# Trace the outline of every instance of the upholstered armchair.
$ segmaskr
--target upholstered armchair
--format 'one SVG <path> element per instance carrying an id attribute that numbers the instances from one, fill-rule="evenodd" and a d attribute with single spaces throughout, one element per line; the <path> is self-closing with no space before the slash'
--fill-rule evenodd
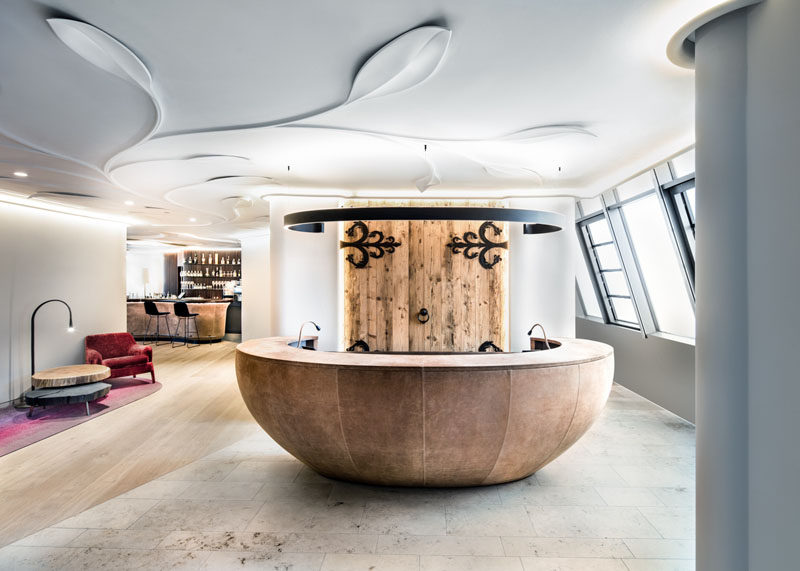
<path id="1" fill-rule="evenodd" d="M 123 332 L 86 336 L 85 341 L 85 360 L 87 364 L 98 364 L 108 366 L 111 371 L 111 378 L 130 376 L 146 373 L 150 374 L 153 382 L 155 382 L 154 369 L 152 361 L 152 347 L 138 344 L 130 333 Z"/>

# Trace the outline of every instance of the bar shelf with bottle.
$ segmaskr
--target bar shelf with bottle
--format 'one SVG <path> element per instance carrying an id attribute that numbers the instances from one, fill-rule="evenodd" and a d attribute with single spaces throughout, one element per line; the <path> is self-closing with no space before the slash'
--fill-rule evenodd
<path id="1" fill-rule="evenodd" d="M 240 284 L 241 276 L 241 250 L 214 251 L 202 250 L 186 250 L 179 256 L 179 278 L 180 290 L 187 296 L 194 296 L 209 299 L 222 299 L 226 288 L 230 290 L 230 281 L 234 286 Z"/>

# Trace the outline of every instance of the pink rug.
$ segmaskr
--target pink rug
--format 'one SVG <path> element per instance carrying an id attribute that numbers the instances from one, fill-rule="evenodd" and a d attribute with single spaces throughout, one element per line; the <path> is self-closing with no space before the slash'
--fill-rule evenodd
<path id="1" fill-rule="evenodd" d="M 89 403 L 91 415 L 86 417 L 85 403 L 61 405 L 46 408 L 36 407 L 32 420 L 27 417 L 27 410 L 16 410 L 12 405 L 0 410 L 0 457 L 77 425 L 95 418 L 110 411 L 140 399 L 157 391 L 163 386 L 159 382 L 151 383 L 149 379 L 126 377 L 102 381 L 113 385 L 107 396 Z"/>

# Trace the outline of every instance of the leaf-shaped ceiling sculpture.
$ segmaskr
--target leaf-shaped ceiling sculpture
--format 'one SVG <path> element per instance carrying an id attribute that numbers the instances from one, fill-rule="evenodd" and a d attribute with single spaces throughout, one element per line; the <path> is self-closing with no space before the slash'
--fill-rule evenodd
<path id="1" fill-rule="evenodd" d="M 372 55 L 358 71 L 345 104 L 356 101 L 400 92 L 419 84 L 434 73 L 443 59 L 451 38 L 451 31 L 445 28 L 434 26 L 424 26 L 408 31 L 389 42 Z"/>
<path id="2" fill-rule="evenodd" d="M 94 65 L 112 74 L 137 85 L 151 94 L 151 83 L 152 79 L 149 71 L 141 60 L 129 49 L 120 42 L 105 32 L 89 24 L 80 21 L 61 18 L 51 18 L 46 21 L 60 40 L 76 53 Z"/>
<path id="3" fill-rule="evenodd" d="M 543 184 L 543 178 L 539 173 L 531 169 L 523 167 L 492 164 L 485 164 L 482 168 L 485 173 L 491 176 L 499 178 L 516 178 L 521 176 L 525 177 L 532 178 L 539 184 Z"/>
<path id="4" fill-rule="evenodd" d="M 414 181 L 415 185 L 420 192 L 424 192 L 428 189 L 434 186 L 441 184 L 441 179 L 435 167 L 431 164 L 430 166 L 431 170 L 429 174 L 423 177 L 419 178 Z"/>
<path id="5" fill-rule="evenodd" d="M 592 137 L 596 137 L 597 135 L 583 126 L 576 124 L 551 124 L 532 127 L 513 132 L 494 139 L 500 141 L 509 141 L 526 142 L 541 139 L 573 134 L 584 135 Z"/>

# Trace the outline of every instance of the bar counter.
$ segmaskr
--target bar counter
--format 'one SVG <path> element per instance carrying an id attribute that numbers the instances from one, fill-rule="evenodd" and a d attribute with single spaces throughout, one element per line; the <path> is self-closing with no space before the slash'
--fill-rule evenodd
<path id="1" fill-rule="evenodd" d="M 197 302 L 191 301 L 187 303 L 189 312 L 199 314 L 196 319 L 200 341 L 204 342 L 219 341 L 225 336 L 226 322 L 226 315 L 229 302 L 225 301 L 203 301 Z M 129 301 L 127 303 L 127 331 L 139 339 L 143 339 L 149 318 L 145 311 L 143 301 Z M 169 329 L 176 338 L 183 340 L 183 323 L 179 335 L 177 333 L 178 319 L 174 313 L 174 302 L 186 300 L 174 300 L 153 300 L 159 311 L 164 311 L 169 313 L 166 317 L 169 324 Z M 161 321 L 159 339 L 169 339 L 170 335 L 167 331 L 163 318 L 158 318 Z M 147 337 L 155 336 L 156 318 L 153 317 Z M 193 323 L 189 322 L 189 338 L 193 339 Z"/>

